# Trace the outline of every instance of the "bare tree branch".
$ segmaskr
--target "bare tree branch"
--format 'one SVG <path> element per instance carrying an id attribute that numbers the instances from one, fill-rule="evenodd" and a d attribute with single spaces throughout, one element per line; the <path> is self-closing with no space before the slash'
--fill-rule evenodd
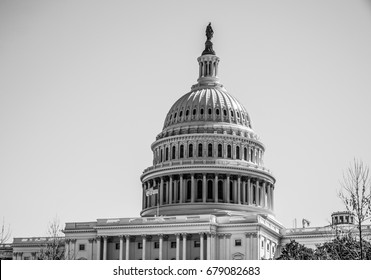
<path id="1" fill-rule="evenodd" d="M 341 186 L 341 190 L 339 193 L 339 197 L 343 202 L 347 210 L 352 212 L 354 214 L 359 234 L 360 255 L 360 259 L 363 259 L 362 225 L 365 222 L 370 219 L 371 209 L 371 184 L 370 171 L 368 166 L 364 164 L 361 160 L 354 159 L 354 161 L 343 174 L 343 180 L 340 182 Z"/>
<path id="2" fill-rule="evenodd" d="M 3 218 L 1 227 L 0 238 L 0 244 L 4 244 L 5 243 L 10 239 L 11 234 L 10 225 L 6 226 L 5 224 L 5 220 L 3 216 Z"/>

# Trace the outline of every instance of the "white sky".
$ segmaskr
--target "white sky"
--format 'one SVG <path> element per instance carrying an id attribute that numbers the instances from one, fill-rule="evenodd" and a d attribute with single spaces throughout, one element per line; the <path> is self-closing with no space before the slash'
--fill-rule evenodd
<path id="1" fill-rule="evenodd" d="M 292 227 L 293 218 L 310 220 L 314 226 L 326 225 L 333 211 L 344 210 L 337 194 L 343 171 L 356 156 L 370 165 L 371 75 L 371 1 L 320 0 L 316 1 L 110 1 L 0 1 L 0 215 L 11 225 L 13 237 L 46 235 L 47 223 L 57 215 L 61 222 L 88 221 L 104 218 L 139 216 L 141 204 L 141 184 L 139 178 L 143 170 L 152 164 L 151 144 L 162 128 L 165 117 L 172 104 L 190 89 L 198 77 L 197 58 L 204 48 L 206 24 L 211 20 L 214 31 L 214 49 L 221 60 L 219 71 L 221 82 L 247 109 L 253 121 L 253 127 L 266 146 L 265 165 L 272 170 L 277 180 L 275 195 L 276 216 L 286 227 Z"/>

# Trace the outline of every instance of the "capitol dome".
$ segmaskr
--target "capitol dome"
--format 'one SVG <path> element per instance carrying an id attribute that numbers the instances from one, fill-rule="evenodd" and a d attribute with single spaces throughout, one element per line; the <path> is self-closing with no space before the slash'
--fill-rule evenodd
<path id="1" fill-rule="evenodd" d="M 144 170 L 141 177 L 143 193 L 141 216 L 159 216 L 177 215 L 208 214 L 221 214 L 232 211 L 273 214 L 275 179 L 269 170 L 264 167 L 263 156 L 266 149 L 257 134 L 253 131 L 249 114 L 243 105 L 224 88 L 218 77 L 218 68 L 220 60 L 215 54 L 211 40 L 213 32 L 209 24 L 206 33 L 207 39 L 203 53 L 198 59 L 199 67 L 199 76 L 196 84 L 192 86 L 190 91 L 177 100 L 170 109 L 165 118 L 163 129 L 157 136 L 155 141 L 151 146 L 153 153 L 153 165 Z"/>
<path id="2" fill-rule="evenodd" d="M 164 129 L 170 126 L 177 125 L 184 125 L 191 124 L 198 121 L 218 123 L 227 123 L 245 126 L 247 129 L 251 128 L 251 120 L 246 110 L 240 102 L 228 93 L 224 87 L 220 86 L 215 86 L 213 87 L 196 87 L 190 92 L 181 97 L 178 101 L 176 101 L 169 111 L 165 120 Z"/>

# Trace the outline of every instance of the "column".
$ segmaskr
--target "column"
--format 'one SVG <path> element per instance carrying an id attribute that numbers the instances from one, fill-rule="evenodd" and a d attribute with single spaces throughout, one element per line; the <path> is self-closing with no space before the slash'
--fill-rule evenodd
<path id="1" fill-rule="evenodd" d="M 215 174 L 214 187 L 214 202 L 217 203 L 218 203 L 218 174 Z"/>
<path id="2" fill-rule="evenodd" d="M 229 260 L 230 258 L 230 240 L 231 234 L 226 234 L 226 241 L 225 254 L 226 258 L 224 259 Z"/>
<path id="3" fill-rule="evenodd" d="M 203 177 L 203 190 L 202 188 L 203 194 L 202 192 L 203 198 L 203 203 L 207 202 L 206 201 L 206 193 L 207 195 L 206 190 L 207 190 L 206 181 L 206 175 L 204 172 Z"/>
<path id="4" fill-rule="evenodd" d="M 204 233 L 200 233 L 200 260 L 204 260 Z"/>
<path id="5" fill-rule="evenodd" d="M 246 204 L 246 182 L 244 179 L 242 182 L 242 204 Z"/>
<path id="6" fill-rule="evenodd" d="M 172 204 L 172 192 L 173 186 L 172 188 L 173 184 L 173 180 L 172 175 L 168 176 L 170 177 L 169 184 L 169 193 L 168 191 L 169 195 L 169 204 Z"/>
<path id="7" fill-rule="evenodd" d="M 142 235 L 142 260 L 145 260 L 146 258 L 146 235 Z"/>
<path id="8" fill-rule="evenodd" d="M 269 187 L 269 206 L 271 210 L 273 209 L 272 204 L 273 203 L 272 200 L 272 184 L 269 184 L 268 189 Z"/>
<path id="9" fill-rule="evenodd" d="M 234 204 L 237 204 L 238 203 L 237 196 L 237 182 L 234 178 L 233 181 L 233 186 L 232 184 L 233 188 L 233 200 Z"/>
<path id="10" fill-rule="evenodd" d="M 183 179 L 183 174 L 181 174 L 180 177 L 180 199 L 179 203 L 184 203 L 184 194 Z"/>
<path id="11" fill-rule="evenodd" d="M 66 239 L 65 242 L 65 260 L 69 260 L 70 259 L 69 256 L 69 249 L 70 251 L 69 247 L 70 243 L 69 245 L 69 239 Z"/>
<path id="12" fill-rule="evenodd" d="M 75 259 L 76 259 L 76 251 L 77 253 L 76 246 L 76 239 L 71 239 L 72 245 L 72 258 Z"/>
<path id="13" fill-rule="evenodd" d="M 145 189 L 146 203 L 146 208 L 150 207 L 151 206 L 150 203 L 150 198 L 151 197 L 147 196 L 146 192 L 149 188 L 149 182 L 148 180 L 145 184 Z"/>
<path id="14" fill-rule="evenodd" d="M 93 260 L 94 259 L 93 255 L 94 251 L 94 246 L 95 238 L 89 238 L 88 241 L 90 245 L 91 243 L 90 248 L 90 252 L 91 256 L 90 260 Z"/>
<path id="15" fill-rule="evenodd" d="M 249 177 L 247 181 L 248 198 L 248 204 L 251 205 L 252 205 L 253 200 L 252 197 L 253 192 L 252 191 L 251 184 L 251 180 Z"/>
<path id="16" fill-rule="evenodd" d="M 272 183 L 271 190 L 271 200 L 272 206 L 271 207 L 273 212 L 274 208 L 274 186 Z"/>
<path id="17" fill-rule="evenodd" d="M 266 205 L 266 183 L 267 182 L 263 181 L 262 194 L 262 207 L 264 207 L 265 209 Z"/>
<path id="18" fill-rule="evenodd" d="M 195 185 L 194 174 L 191 174 L 191 203 L 194 203 L 195 199 Z"/>
<path id="19" fill-rule="evenodd" d="M 226 199 L 226 202 L 229 203 L 230 201 L 230 197 L 229 193 L 230 195 L 230 189 L 229 191 L 230 187 L 230 176 L 231 175 L 227 174 L 227 178 L 226 189 L 225 187 L 226 191 L 226 197 L 225 195 Z"/>
<path id="20" fill-rule="evenodd" d="M 107 260 L 107 236 L 103 236 L 103 260 Z"/>
<path id="21" fill-rule="evenodd" d="M 181 259 L 186 260 L 186 249 L 187 235 L 186 233 L 182 233 L 183 245 L 183 250 L 182 254 L 183 252 L 183 258 Z"/>
<path id="22" fill-rule="evenodd" d="M 179 233 L 175 234 L 176 236 L 176 260 L 177 260 L 181 259 L 179 258 L 180 252 L 180 234 Z"/>
<path id="23" fill-rule="evenodd" d="M 163 205 L 163 199 L 164 201 L 163 196 L 164 182 L 163 177 L 161 177 L 159 194 L 160 196 L 160 200 L 159 198 L 160 202 L 160 205 Z"/>
<path id="24" fill-rule="evenodd" d="M 259 205 L 259 200 L 258 202 L 259 194 L 259 183 L 260 182 L 256 181 L 255 186 L 255 204 L 258 205 Z"/>
<path id="25" fill-rule="evenodd" d="M 118 237 L 120 238 L 119 253 L 119 260 L 123 260 L 123 253 L 124 237 L 125 236 L 121 235 Z"/>
<path id="26" fill-rule="evenodd" d="M 206 233 L 207 235 L 207 260 L 211 260 L 211 235 L 210 233 Z"/>
<path id="27" fill-rule="evenodd" d="M 162 260 L 163 258 L 163 234 L 159 234 L 159 260 Z"/>
<path id="28" fill-rule="evenodd" d="M 169 181 L 166 181 L 165 187 L 166 189 L 165 204 L 169 204 Z"/>
<path id="29" fill-rule="evenodd" d="M 241 178 L 242 177 L 238 176 L 237 183 L 237 203 L 240 204 L 241 204 Z"/>
<path id="30" fill-rule="evenodd" d="M 227 258 L 226 252 L 227 240 L 227 235 L 225 234 L 223 234 L 223 246 L 221 248 L 221 254 L 222 254 L 220 259 L 226 260 Z"/>
<path id="31" fill-rule="evenodd" d="M 143 182 L 142 187 L 142 191 L 143 189 L 142 194 L 142 209 L 145 209 L 146 207 L 146 194 L 145 185 Z"/>
<path id="32" fill-rule="evenodd" d="M 101 252 L 101 236 L 97 236 L 97 254 L 96 259 L 99 260 L 100 260 Z"/>
<path id="33" fill-rule="evenodd" d="M 150 196 L 152 201 L 152 206 L 157 206 L 157 194 L 153 194 L 155 195 Z M 153 189 L 157 189 L 157 183 L 156 179 L 151 180 L 153 181 L 153 186 L 152 184 Z"/>
<path id="34" fill-rule="evenodd" d="M 129 260 L 129 255 L 130 241 L 130 237 L 129 235 L 125 235 L 126 245 L 126 250 L 125 254 L 126 260 Z"/>
<path id="35" fill-rule="evenodd" d="M 178 195 L 178 188 L 179 180 L 175 179 L 174 180 L 174 203 L 177 203 Z"/>
<path id="36" fill-rule="evenodd" d="M 210 236 L 210 258 L 211 260 L 215 260 L 216 258 L 215 259 L 216 253 L 216 237 L 217 239 L 216 233 L 211 233 Z"/>

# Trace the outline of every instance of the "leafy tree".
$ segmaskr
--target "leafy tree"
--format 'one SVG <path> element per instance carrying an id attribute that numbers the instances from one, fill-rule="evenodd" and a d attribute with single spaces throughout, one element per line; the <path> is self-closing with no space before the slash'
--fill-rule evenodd
<path id="1" fill-rule="evenodd" d="M 281 260 L 312 260 L 314 256 L 314 252 L 312 249 L 308 248 L 292 239 L 289 244 L 288 242 L 283 248 L 281 252 L 281 255 L 276 259 Z"/>
<path id="2" fill-rule="evenodd" d="M 341 183 L 342 190 L 339 192 L 339 196 L 344 203 L 347 210 L 352 212 L 354 214 L 358 231 L 360 252 L 359 259 L 364 259 L 363 247 L 362 224 L 370 218 L 371 210 L 371 183 L 370 172 L 369 167 L 360 160 L 355 159 L 353 164 L 343 173 L 343 179 Z"/>
<path id="3" fill-rule="evenodd" d="M 326 242 L 321 245 L 317 245 L 315 252 L 315 259 L 322 260 L 355 260 L 360 258 L 361 254 L 361 248 L 360 243 L 350 234 L 342 236 L 338 236 L 330 242 Z M 365 260 L 366 259 L 371 259 L 371 246 L 370 242 L 363 240 L 362 245 Z"/>
<path id="4" fill-rule="evenodd" d="M 314 250 L 310 249 L 299 243 L 294 240 L 284 246 L 282 250 L 281 255 L 276 259 L 281 260 L 354 260 L 359 259 L 361 254 L 360 245 L 358 241 L 351 234 L 341 235 L 337 236 L 332 240 L 323 244 L 316 245 L 316 249 Z M 363 240 L 362 245 L 364 255 L 364 259 L 371 260 L 371 243 Z"/>

